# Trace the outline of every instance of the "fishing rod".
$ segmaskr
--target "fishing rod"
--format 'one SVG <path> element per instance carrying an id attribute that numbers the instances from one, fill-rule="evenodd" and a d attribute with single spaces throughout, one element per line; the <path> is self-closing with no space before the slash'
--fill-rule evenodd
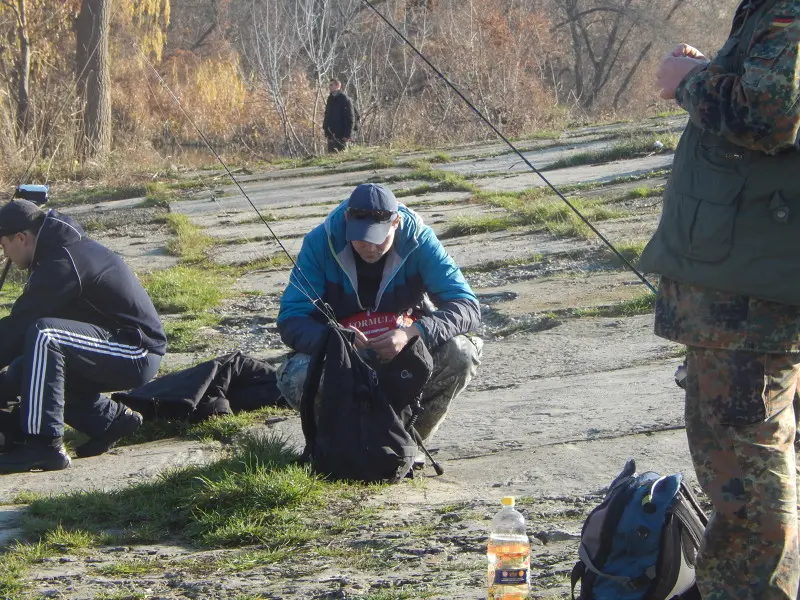
<path id="1" fill-rule="evenodd" d="M 338 326 L 334 311 L 321 297 L 302 271 L 277 235 L 236 178 L 227 165 L 213 147 L 203 132 L 185 109 L 180 101 L 141 48 L 137 44 L 136 46 L 144 61 L 152 71 L 158 80 L 179 108 L 184 116 L 199 135 L 203 142 L 219 163 L 266 227 L 273 238 L 290 261 L 293 267 L 289 277 L 289 284 L 298 289 L 327 320 L 331 325 Z M 292 281 L 292 277 L 295 272 L 302 278 L 302 282 Z M 306 284 L 315 297 L 312 297 L 304 287 Z"/>
<path id="2" fill-rule="evenodd" d="M 631 271 L 642 281 L 652 293 L 656 294 L 656 289 L 640 271 L 616 249 L 614 245 L 586 218 L 575 205 L 568 200 L 524 155 L 451 81 L 380 11 L 373 4 L 370 0 L 360 0 L 369 8 L 385 23 L 389 26 L 400 39 L 445 83 L 449 86 L 504 143 L 508 145 L 533 172 L 539 176 L 542 180 L 577 216 L 617 257 Z"/>

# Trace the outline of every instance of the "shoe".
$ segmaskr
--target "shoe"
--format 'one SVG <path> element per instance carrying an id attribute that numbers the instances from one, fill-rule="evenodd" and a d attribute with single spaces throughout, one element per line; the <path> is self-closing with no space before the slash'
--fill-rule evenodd
<path id="1" fill-rule="evenodd" d="M 121 404 L 117 415 L 111 423 L 106 431 L 99 435 L 90 439 L 82 445 L 77 447 L 75 451 L 77 457 L 83 458 L 101 455 L 114 447 L 119 440 L 124 437 L 132 434 L 137 431 L 143 422 L 143 418 L 141 414 Z"/>
<path id="2" fill-rule="evenodd" d="M 19 473 L 35 470 L 53 471 L 65 469 L 70 466 L 71 461 L 62 442 L 62 438 L 47 438 L 40 436 L 27 436 L 24 443 L 15 444 L 11 451 L 0 456 L 0 474 Z"/>

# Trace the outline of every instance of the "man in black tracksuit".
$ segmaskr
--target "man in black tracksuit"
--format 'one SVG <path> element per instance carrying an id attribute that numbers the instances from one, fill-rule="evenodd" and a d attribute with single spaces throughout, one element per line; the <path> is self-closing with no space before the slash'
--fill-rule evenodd
<path id="1" fill-rule="evenodd" d="M 330 94 L 326 103 L 325 113 L 323 123 L 323 131 L 327 141 L 327 152 L 338 152 L 346 149 L 347 144 L 352 136 L 355 122 L 355 115 L 352 103 L 342 90 L 341 82 L 336 79 L 332 79 L 329 88 Z"/>
<path id="2" fill-rule="evenodd" d="M 71 463 L 62 443 L 64 421 L 91 438 L 75 451 L 80 458 L 104 453 L 122 437 L 135 431 L 143 421 L 140 415 L 100 393 L 106 391 L 135 388 L 149 381 L 156 373 L 166 349 L 166 338 L 158 314 L 145 290 L 121 258 L 97 242 L 89 239 L 77 223 L 53 210 L 45 213 L 27 200 L 13 200 L 0 209 L 0 243 L 7 258 L 20 268 L 29 269 L 29 278 L 21 295 L 15 302 L 9 316 L 0 320 L 0 367 L 10 366 L 4 376 L 19 390 L 22 442 L 0 457 L 0 473 L 22 472 L 35 469 L 52 470 L 67 468 Z"/>

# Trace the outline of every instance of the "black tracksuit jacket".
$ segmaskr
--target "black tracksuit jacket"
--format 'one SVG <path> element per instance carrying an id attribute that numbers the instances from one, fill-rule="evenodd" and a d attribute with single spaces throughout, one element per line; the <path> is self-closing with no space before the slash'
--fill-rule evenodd
<path id="1" fill-rule="evenodd" d="M 158 314 L 150 298 L 131 270 L 117 254 L 87 237 L 79 225 L 68 217 L 50 209 L 39 232 L 28 280 L 22 293 L 13 305 L 10 315 L 0 320 L 0 369 L 22 354 L 27 329 L 42 317 L 59 318 L 89 323 L 109 330 L 132 345 L 138 345 L 158 355 L 164 355 L 166 351 L 166 337 Z"/>

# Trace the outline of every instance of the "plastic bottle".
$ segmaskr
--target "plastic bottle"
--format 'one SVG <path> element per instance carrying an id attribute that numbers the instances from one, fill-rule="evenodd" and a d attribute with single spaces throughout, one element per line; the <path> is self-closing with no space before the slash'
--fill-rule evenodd
<path id="1" fill-rule="evenodd" d="M 488 560 L 488 600 L 523 600 L 529 598 L 530 588 L 530 543 L 527 535 L 524 516 L 514 508 L 514 497 L 502 497 L 503 507 L 492 520 L 487 552 Z"/>

